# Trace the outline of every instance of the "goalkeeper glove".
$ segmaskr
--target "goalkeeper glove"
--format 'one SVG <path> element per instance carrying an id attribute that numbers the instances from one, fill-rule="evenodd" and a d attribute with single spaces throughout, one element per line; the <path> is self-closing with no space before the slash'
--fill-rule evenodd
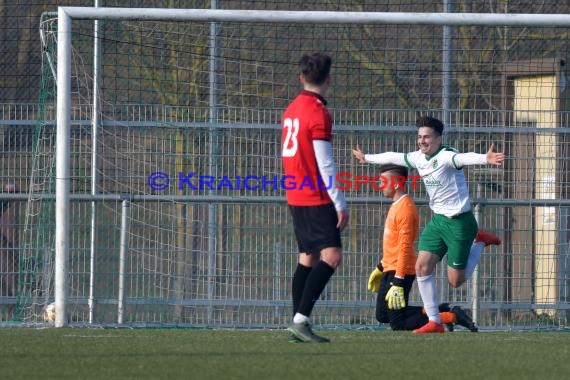
<path id="1" fill-rule="evenodd" d="M 388 303 L 388 308 L 391 309 L 398 310 L 404 308 L 406 305 L 404 294 L 403 283 L 403 279 L 395 277 L 394 278 L 391 284 L 392 284 L 385 298 Z"/>
<path id="2" fill-rule="evenodd" d="M 368 282 L 368 290 L 374 292 L 378 293 L 379 292 L 380 284 L 383 273 L 383 268 L 381 262 L 372 272 L 369 277 Z"/>

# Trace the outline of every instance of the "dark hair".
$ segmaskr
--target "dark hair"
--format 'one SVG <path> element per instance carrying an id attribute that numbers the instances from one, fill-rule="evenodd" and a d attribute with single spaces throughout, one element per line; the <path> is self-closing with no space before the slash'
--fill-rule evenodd
<path id="1" fill-rule="evenodd" d="M 439 120 L 435 118 L 428 116 L 421 116 L 423 117 L 419 117 L 416 121 L 416 124 L 417 128 L 426 127 L 428 127 L 432 129 L 436 132 L 441 136 L 443 132 L 444 127 L 442 122 Z"/>
<path id="2" fill-rule="evenodd" d="M 407 179 L 408 175 L 408 169 L 407 167 L 395 164 L 384 164 L 379 167 L 379 173 L 390 172 L 394 173 Z"/>
<path id="3" fill-rule="evenodd" d="M 321 85 L 325 82 L 329 75 L 332 63 L 331 57 L 325 54 L 321 53 L 315 53 L 311 55 L 304 55 L 300 60 L 299 64 L 301 71 L 305 78 L 305 81 L 311 84 L 317 85 Z"/>

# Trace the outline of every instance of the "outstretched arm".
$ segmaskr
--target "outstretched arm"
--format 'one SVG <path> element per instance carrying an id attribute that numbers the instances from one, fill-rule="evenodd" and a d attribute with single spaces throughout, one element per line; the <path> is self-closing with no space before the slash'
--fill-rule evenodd
<path id="1" fill-rule="evenodd" d="M 494 144 L 492 144 L 490 148 L 486 154 L 468 153 L 460 153 L 453 156 L 453 162 L 456 168 L 460 168 L 464 166 L 471 165 L 479 165 L 490 164 L 499 166 L 503 162 L 505 157 L 504 153 L 499 153 L 493 152 L 494 148 Z"/>
<path id="2" fill-rule="evenodd" d="M 352 151 L 354 156 L 358 159 L 360 163 L 387 164 L 395 164 L 404 166 L 408 166 L 405 160 L 405 154 L 401 153 L 392 152 L 388 152 L 377 154 L 364 154 L 358 145 Z"/>

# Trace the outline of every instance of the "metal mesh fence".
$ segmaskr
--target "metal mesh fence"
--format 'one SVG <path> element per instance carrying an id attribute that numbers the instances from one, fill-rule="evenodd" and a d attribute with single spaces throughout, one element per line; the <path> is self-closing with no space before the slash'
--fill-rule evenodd
<path id="1" fill-rule="evenodd" d="M 567 324 L 569 286 L 567 212 L 568 115 L 566 82 L 567 30 L 563 28 L 461 26 L 454 28 L 452 65 L 442 63 L 443 27 L 399 25 L 220 24 L 216 34 L 218 53 L 212 56 L 210 23 L 138 22 L 106 21 L 102 36 L 101 129 L 94 168 L 92 122 L 93 23 L 77 20 L 73 35 L 72 126 L 72 223 L 69 283 L 72 322 L 85 324 L 89 319 L 88 297 L 93 290 L 96 323 L 116 323 L 119 292 L 124 291 L 124 322 L 134 325 L 163 324 L 234 326 L 277 326 L 290 319 L 290 276 L 296 261 L 296 247 L 279 179 L 282 174 L 280 158 L 280 119 L 282 110 L 299 91 L 297 63 L 302 54 L 320 50 L 334 55 L 333 86 L 328 98 L 335 125 L 334 151 L 339 170 L 352 178 L 375 175 L 374 166 L 361 166 L 350 155 L 357 143 L 365 152 L 408 151 L 416 150 L 415 118 L 424 113 L 446 120 L 445 142 L 461 151 L 485 152 L 492 142 L 509 157 L 502 169 L 465 168 L 474 202 L 482 206 L 479 224 L 502 235 L 504 244 L 485 251 L 480 267 L 480 277 L 474 294 L 471 282 L 456 290 L 447 287 L 443 264 L 438 270 L 440 300 L 470 306 L 474 297 L 479 303 L 479 325 L 491 328 L 552 328 Z M 2 294 L 5 304 L 17 307 L 3 318 L 29 322 L 40 321 L 43 304 L 53 301 L 53 202 L 40 194 L 53 193 L 54 121 L 54 24 L 46 23 L 42 105 L 0 106 L 4 123 L 35 125 L 26 136 L 20 131 L 8 139 L 4 172 L 28 194 L 20 250 L 18 294 Z M 352 224 L 344 235 L 346 258 L 319 302 L 313 318 L 314 323 L 337 326 L 374 326 L 374 295 L 366 290 L 367 275 L 381 257 L 381 232 L 388 204 L 370 183 L 356 187 L 353 180 L 346 193 L 351 203 Z M 125 273 L 120 273 L 122 203 L 120 194 L 130 202 Z M 93 172 L 97 176 L 96 233 L 91 232 L 92 204 L 78 197 L 90 194 Z M 421 205 L 422 227 L 429 216 L 423 184 L 409 190 Z M 162 190 L 149 185 L 149 176 L 160 171 L 171 180 Z M 453 86 L 444 87 L 446 74 L 451 74 Z M 212 90 L 218 101 L 211 105 Z M 416 291 L 412 302 L 420 302 Z"/>

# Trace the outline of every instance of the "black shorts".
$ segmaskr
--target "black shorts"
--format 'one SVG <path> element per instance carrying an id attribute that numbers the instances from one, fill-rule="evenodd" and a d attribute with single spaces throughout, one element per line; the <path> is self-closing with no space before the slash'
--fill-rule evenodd
<path id="1" fill-rule="evenodd" d="M 295 206 L 289 205 L 293 220 L 294 229 L 297 240 L 299 252 L 303 252 L 309 254 L 318 254 L 322 250 L 326 248 L 335 247 L 342 248 L 340 233 L 339 229 L 337 228 L 338 216 L 333 204 L 315 206 Z"/>

